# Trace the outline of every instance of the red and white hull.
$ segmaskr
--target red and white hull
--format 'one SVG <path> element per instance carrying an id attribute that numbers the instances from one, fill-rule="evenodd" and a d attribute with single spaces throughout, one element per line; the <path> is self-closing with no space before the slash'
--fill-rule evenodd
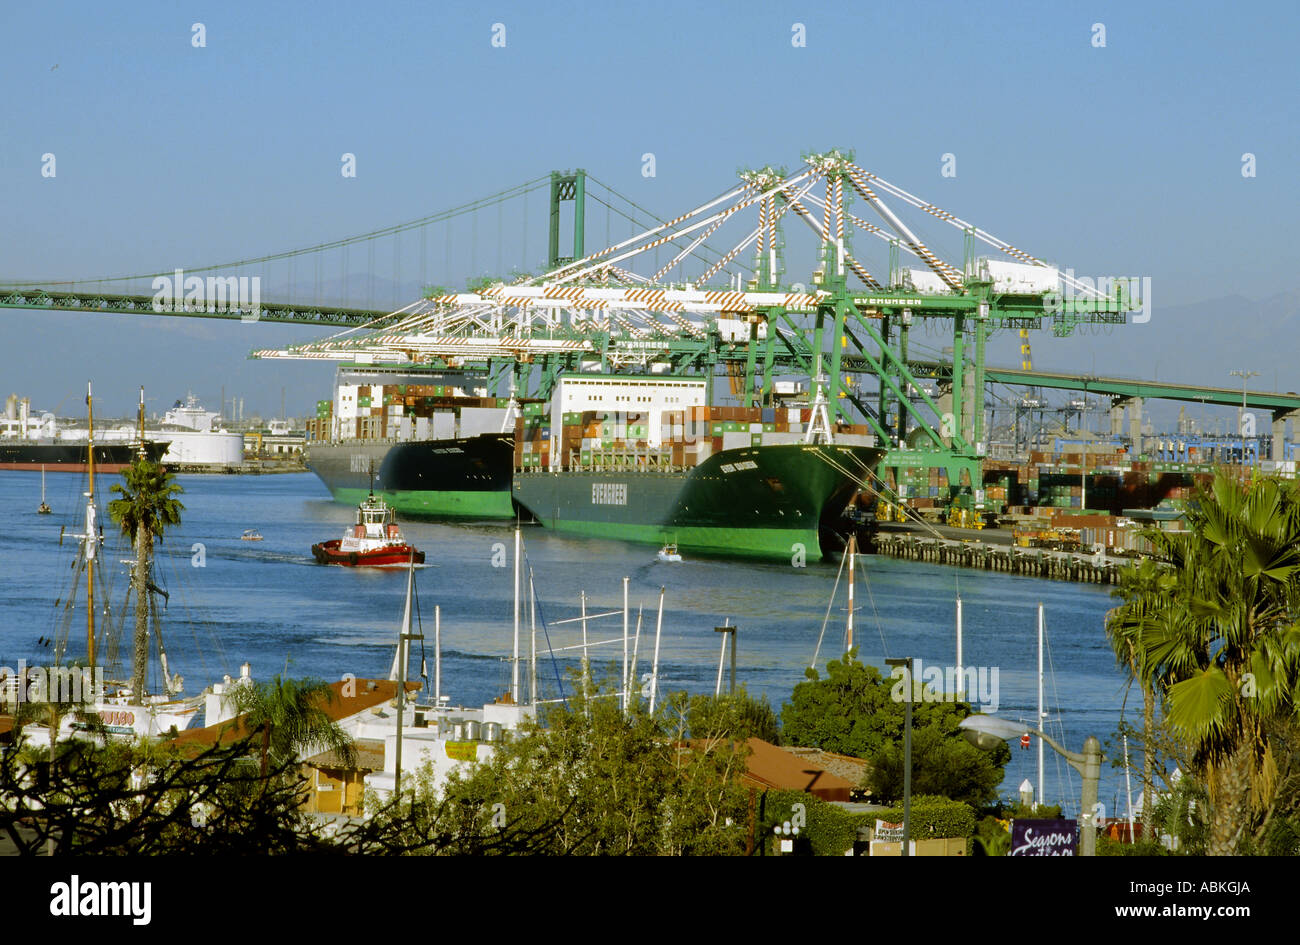
<path id="1" fill-rule="evenodd" d="M 312 545 L 312 553 L 317 562 L 323 564 L 335 564 L 354 567 L 392 567 L 396 568 L 409 566 L 413 552 L 415 564 L 424 564 L 425 554 L 405 544 L 387 545 L 379 548 L 350 550 L 343 548 L 343 540 L 335 539 Z"/>

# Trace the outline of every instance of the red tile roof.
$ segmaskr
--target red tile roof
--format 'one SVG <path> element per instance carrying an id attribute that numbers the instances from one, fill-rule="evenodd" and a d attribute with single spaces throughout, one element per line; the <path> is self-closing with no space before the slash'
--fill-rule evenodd
<path id="1" fill-rule="evenodd" d="M 826 801 L 848 801 L 850 793 L 857 785 L 829 771 L 818 761 L 798 755 L 758 738 L 751 738 L 746 741 L 750 751 L 747 761 L 747 773 L 744 780 L 752 786 L 770 789 L 805 791 Z"/>

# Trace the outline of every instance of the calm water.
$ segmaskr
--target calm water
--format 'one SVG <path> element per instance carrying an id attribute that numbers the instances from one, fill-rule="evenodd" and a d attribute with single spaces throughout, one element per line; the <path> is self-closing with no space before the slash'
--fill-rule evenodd
<path id="1" fill-rule="evenodd" d="M 336 504 L 314 476 L 184 476 L 183 523 L 161 546 L 161 583 L 170 594 L 163 634 L 171 666 L 186 677 L 186 693 L 194 694 L 247 660 L 258 679 L 286 670 L 293 676 L 387 678 L 401 617 L 406 575 L 319 566 L 310 558 L 310 544 L 340 535 L 354 511 Z M 661 690 L 713 691 L 722 637 L 712 629 L 728 619 L 740 628 L 738 677 L 754 694 L 765 694 L 778 710 L 811 662 L 839 562 L 806 567 L 713 560 L 658 563 L 652 548 L 610 542 L 576 541 L 526 526 L 524 539 L 543 619 L 555 648 L 581 644 L 581 624 L 554 625 L 579 614 L 579 594 L 586 590 L 589 614 L 622 609 L 622 578 L 628 577 L 634 628 L 637 608 L 645 607 L 637 674 L 649 671 L 659 587 L 666 587 L 661 654 Z M 1114 604 L 1104 588 L 868 557 L 866 582 L 859 580 L 855 639 L 862 659 L 882 666 L 885 656 L 912 656 L 932 665 L 955 663 L 954 600 L 959 592 L 965 604 L 964 663 L 999 669 L 999 716 L 1029 720 L 1036 701 L 1036 605 L 1046 603 L 1049 646 L 1047 702 L 1067 746 L 1077 749 L 1089 733 L 1108 740 L 1118 723 L 1125 684 L 1102 633 L 1102 614 Z M 443 689 L 457 704 L 480 704 L 508 688 L 512 609 L 509 527 L 406 522 L 403 531 L 428 557 L 416 580 L 431 675 L 434 605 L 442 612 Z M 56 514 L 38 517 L 40 474 L 4 471 L 0 476 L 0 587 L 0 666 L 49 661 L 37 638 L 67 633 L 71 656 L 85 654 L 85 608 L 69 620 L 55 602 L 68 596 L 73 541 L 58 542 L 61 525 L 77 532 L 85 477 L 67 472 L 47 475 L 47 499 Z M 1077 809 L 1079 778 L 1048 750 L 1046 782 L 1048 798 Z M 591 652 L 598 667 L 622 657 L 622 615 L 589 622 L 590 641 L 618 639 Z M 120 601 L 126 582 L 128 551 L 107 524 L 105 560 L 113 601 Z M 1024 777 L 1035 778 L 1036 751 L 1015 748 L 1001 792 L 1010 798 Z M 845 587 L 841 584 L 818 664 L 842 652 Z M 1110 814 L 1124 811 L 1124 780 L 1106 765 L 1100 796 Z M 547 660 L 537 670 L 544 697 L 556 694 L 556 668 Z M 102 476 L 97 484 L 102 509 L 117 476 Z M 578 662 L 578 650 L 562 652 L 558 674 Z M 262 543 L 238 540 L 246 527 L 260 529 Z M 203 544 L 203 567 L 194 567 L 194 544 Z M 522 650 L 527 653 L 527 609 Z"/>

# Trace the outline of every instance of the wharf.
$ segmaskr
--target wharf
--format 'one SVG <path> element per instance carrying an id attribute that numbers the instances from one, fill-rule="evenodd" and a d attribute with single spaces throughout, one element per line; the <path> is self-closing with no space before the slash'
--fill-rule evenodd
<path id="1" fill-rule="evenodd" d="M 235 464 L 169 463 L 165 464 L 169 471 L 176 474 L 228 474 L 257 475 L 291 473 L 304 473 L 309 471 L 305 464 L 298 462 L 248 460 Z"/>
<path id="2" fill-rule="evenodd" d="M 968 538 L 939 537 L 910 530 L 882 529 L 874 537 L 873 545 L 875 553 L 897 558 L 1053 579 L 1102 584 L 1117 584 L 1121 569 L 1133 562 L 1134 558 L 1096 553 L 1058 551 L 1041 548 L 1024 548 L 1011 543 L 1009 534 L 1003 541 L 991 541 Z M 950 534 L 956 529 L 943 529 Z"/>

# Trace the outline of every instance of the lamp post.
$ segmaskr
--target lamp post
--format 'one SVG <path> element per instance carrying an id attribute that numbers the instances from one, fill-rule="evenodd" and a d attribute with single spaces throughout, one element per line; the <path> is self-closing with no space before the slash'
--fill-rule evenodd
<path id="1" fill-rule="evenodd" d="M 1231 370 L 1229 375 L 1242 377 L 1243 390 L 1242 405 L 1238 418 L 1237 433 L 1241 440 L 1242 462 L 1245 463 L 1245 449 L 1244 418 L 1247 408 L 1247 385 L 1249 378 L 1260 376 L 1260 371 Z"/>
<path id="2" fill-rule="evenodd" d="M 1082 775 L 1080 823 L 1081 827 L 1080 856 L 1094 856 L 1096 843 L 1094 813 L 1097 802 L 1100 773 L 1103 757 L 1099 740 L 1093 735 L 1086 739 L 1081 753 L 1067 750 L 1039 729 L 1029 728 L 1029 732 L 1038 736 Z M 998 741 L 1017 738 L 1027 730 L 1022 724 L 986 715 L 971 715 L 958 724 L 970 741 L 978 747 L 988 749 L 994 747 Z"/>
<path id="3" fill-rule="evenodd" d="M 777 840 L 777 849 L 778 855 L 790 854 L 794 853 L 794 838 L 798 836 L 800 829 L 797 825 L 793 825 L 788 820 L 775 826 L 774 833 Z"/>
<path id="4" fill-rule="evenodd" d="M 912 677 L 913 657 L 886 659 L 886 664 L 891 667 L 900 667 L 904 668 L 905 692 L 904 773 L 904 833 L 901 851 L 901 856 L 905 857 L 909 856 L 910 830 L 910 811 L 912 768 L 912 720 L 913 682 Z"/>

